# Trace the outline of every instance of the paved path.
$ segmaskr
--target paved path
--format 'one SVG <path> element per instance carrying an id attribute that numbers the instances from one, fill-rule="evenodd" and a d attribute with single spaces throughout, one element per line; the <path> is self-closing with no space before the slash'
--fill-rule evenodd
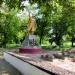
<path id="1" fill-rule="evenodd" d="M 0 75 L 23 75 L 21 73 L 12 66 L 2 58 L 0 56 Z"/>

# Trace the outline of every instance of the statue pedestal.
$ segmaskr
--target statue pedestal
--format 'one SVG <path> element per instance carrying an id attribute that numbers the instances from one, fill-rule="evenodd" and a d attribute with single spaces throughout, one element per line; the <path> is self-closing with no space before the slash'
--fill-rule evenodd
<path id="1" fill-rule="evenodd" d="M 19 52 L 22 53 L 39 53 L 43 52 L 43 49 L 37 45 L 36 40 L 36 36 L 34 35 L 29 35 L 27 36 L 26 36 L 24 41 L 22 45 L 22 48 L 19 48 Z"/>
<path id="2" fill-rule="evenodd" d="M 43 52 L 42 48 L 20 48 L 19 51 L 21 53 L 29 53 L 29 54 L 42 53 Z"/>

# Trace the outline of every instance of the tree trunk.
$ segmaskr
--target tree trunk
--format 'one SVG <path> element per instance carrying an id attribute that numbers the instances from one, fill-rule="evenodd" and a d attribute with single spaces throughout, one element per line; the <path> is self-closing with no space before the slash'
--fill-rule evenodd
<path id="1" fill-rule="evenodd" d="M 4 34 L 4 39 L 2 45 L 5 49 L 6 47 L 7 41 L 6 37 L 7 39 L 6 34 L 5 32 Z"/>
<path id="2" fill-rule="evenodd" d="M 72 42 L 72 48 L 73 46 L 73 40 Z"/>
<path id="3" fill-rule="evenodd" d="M 42 37 L 40 37 L 40 46 L 42 42 Z"/>
<path id="4" fill-rule="evenodd" d="M 71 40 L 72 44 L 72 48 L 73 46 L 74 37 L 73 35 Z"/>

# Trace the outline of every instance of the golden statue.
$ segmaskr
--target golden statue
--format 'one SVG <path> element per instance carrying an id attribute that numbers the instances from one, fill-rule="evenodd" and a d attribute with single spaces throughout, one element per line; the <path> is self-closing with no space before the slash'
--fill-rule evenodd
<path id="1" fill-rule="evenodd" d="M 35 30 L 36 30 L 36 22 L 34 16 L 30 15 L 30 12 L 29 14 L 29 20 L 28 29 L 28 33 L 29 35 L 33 35 Z"/>

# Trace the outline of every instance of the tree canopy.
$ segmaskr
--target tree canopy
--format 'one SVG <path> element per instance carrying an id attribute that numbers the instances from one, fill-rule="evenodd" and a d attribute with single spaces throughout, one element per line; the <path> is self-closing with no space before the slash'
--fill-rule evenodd
<path id="1" fill-rule="evenodd" d="M 0 44 L 3 45 L 5 41 L 5 44 L 11 42 L 9 41 L 13 41 L 17 43 L 20 43 L 20 40 L 24 40 L 23 39 L 26 34 L 27 31 L 28 17 L 29 16 L 23 15 L 20 17 L 25 16 L 23 20 L 21 19 L 23 18 L 18 17 L 17 14 L 23 11 L 26 13 L 28 10 L 34 13 L 35 15 L 36 22 L 37 24 L 37 28 L 35 32 L 35 34 L 37 34 L 39 36 L 40 40 L 40 45 L 42 40 L 43 42 L 44 38 L 44 37 L 54 39 L 54 41 L 56 44 L 57 45 L 61 45 L 61 43 L 63 40 L 63 36 L 68 35 L 70 39 L 75 37 L 75 0 L 64 0 L 66 1 L 62 0 L 29 0 L 29 6 L 26 6 L 26 4 L 22 4 L 26 2 L 23 0 L 0 0 L 0 10 L 1 8 L 0 13 L 0 37 L 1 41 Z M 37 15 L 36 13 L 35 11 L 37 11 Z M 35 6 L 36 3 L 36 8 Z M 26 12 L 25 10 L 26 8 Z"/>

